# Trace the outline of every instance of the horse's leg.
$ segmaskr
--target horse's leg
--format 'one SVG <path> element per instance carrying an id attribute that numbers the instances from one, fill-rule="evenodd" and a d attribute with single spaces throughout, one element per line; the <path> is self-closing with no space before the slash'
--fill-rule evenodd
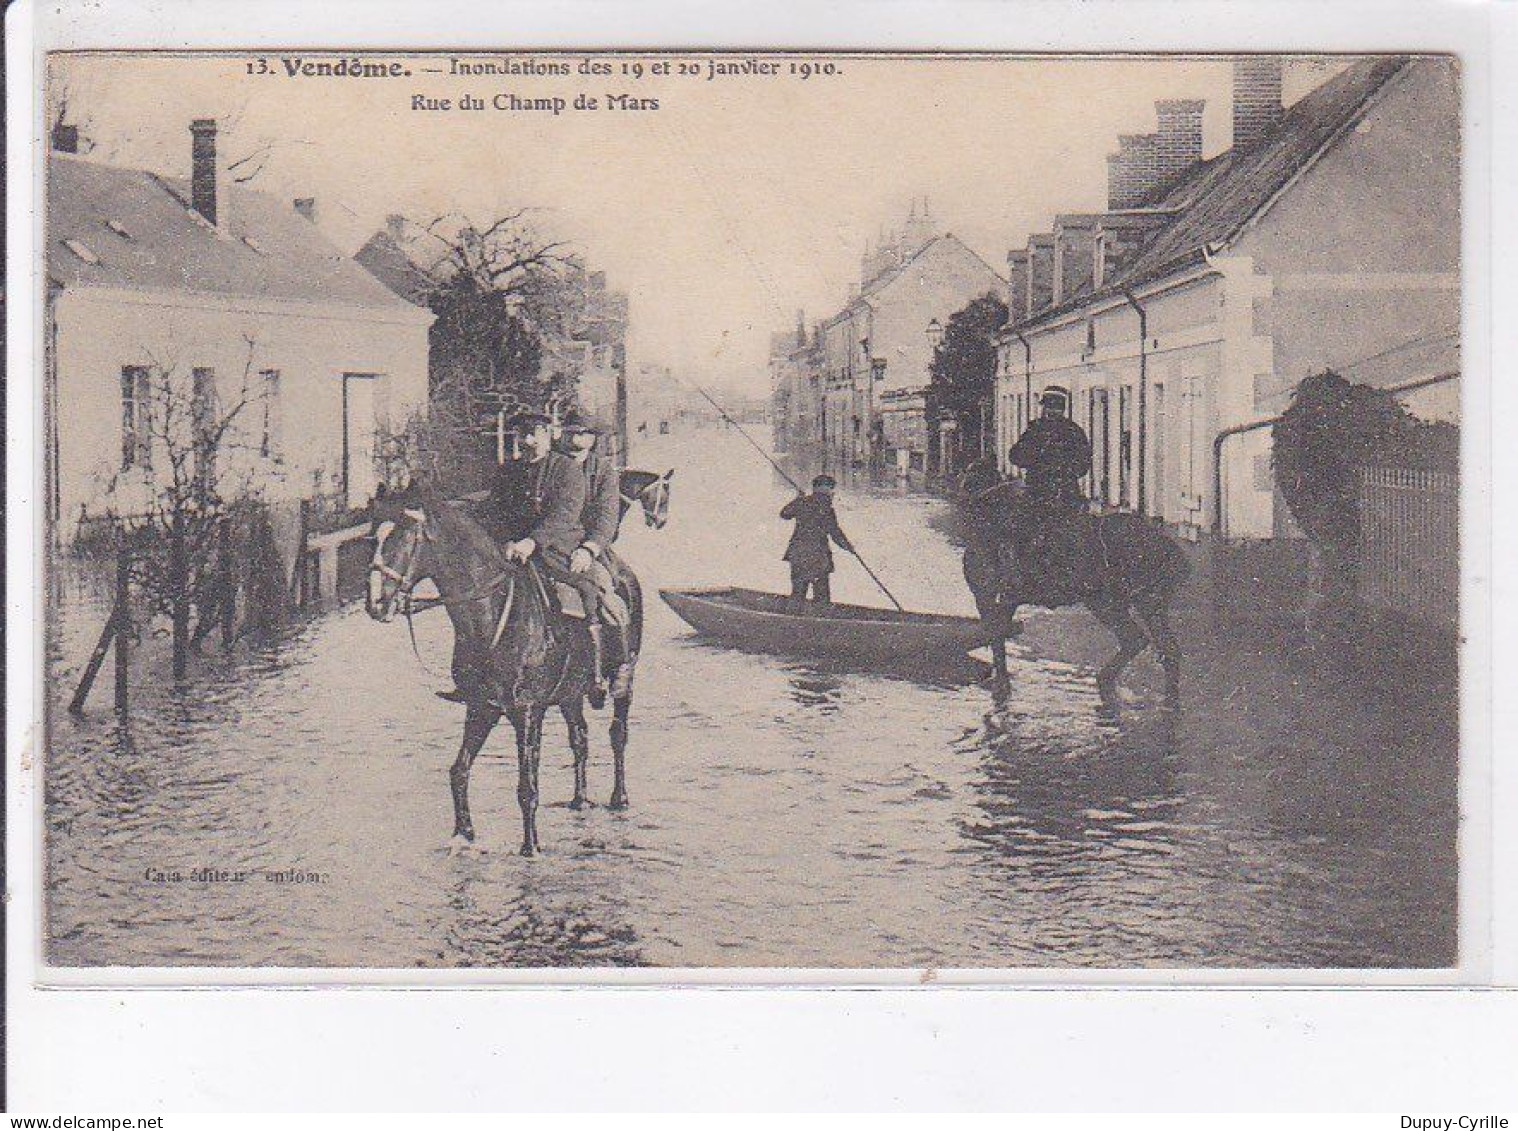
<path id="1" fill-rule="evenodd" d="M 527 798 L 523 803 L 524 819 L 524 841 L 521 854 L 529 856 L 534 855 L 540 847 L 536 823 L 536 813 L 539 794 L 539 770 L 543 725 L 547 707 L 533 706 L 527 711 L 525 743 L 526 763 Z M 522 788 L 519 780 L 519 800 L 522 800 Z"/>
<path id="2" fill-rule="evenodd" d="M 518 760 L 518 783 L 517 790 L 523 830 L 522 856 L 532 856 L 535 850 L 535 815 L 537 798 L 534 786 L 534 776 L 531 771 L 529 715 L 527 709 L 515 708 L 508 715 L 515 732 Z"/>
<path id="3" fill-rule="evenodd" d="M 468 803 L 468 785 L 472 763 L 499 718 L 499 712 L 487 706 L 471 704 L 467 708 L 462 742 L 458 755 L 450 770 L 450 779 L 455 815 L 454 835 L 472 842 L 474 834 Z"/>
<path id="4" fill-rule="evenodd" d="M 1103 703 L 1110 708 L 1118 705 L 1117 681 L 1125 666 L 1149 644 L 1149 639 L 1143 627 L 1135 618 L 1127 605 L 1114 602 L 1099 601 L 1089 606 L 1098 619 L 1117 637 L 1119 647 L 1117 652 L 1098 672 L 1098 687 Z"/>
<path id="5" fill-rule="evenodd" d="M 1153 606 L 1146 609 L 1140 614 L 1151 641 L 1159 655 L 1165 676 L 1166 702 L 1168 706 L 1178 706 L 1180 699 L 1181 650 L 1168 617 L 1168 610 L 1163 602 L 1158 602 Z"/>
<path id="6" fill-rule="evenodd" d="M 593 805 L 587 794 L 587 773 L 589 749 L 588 726 L 584 713 L 583 699 L 577 697 L 572 701 L 561 704 L 560 709 L 568 728 L 569 739 L 574 758 L 574 795 L 569 807 L 576 810 Z"/>
<path id="7" fill-rule="evenodd" d="M 626 695 L 615 698 L 613 702 L 614 717 L 610 725 L 610 736 L 614 757 L 614 787 L 609 806 L 616 811 L 626 809 L 629 805 L 625 776 L 625 756 L 629 735 L 629 721 L 632 696 L 630 691 Z"/>

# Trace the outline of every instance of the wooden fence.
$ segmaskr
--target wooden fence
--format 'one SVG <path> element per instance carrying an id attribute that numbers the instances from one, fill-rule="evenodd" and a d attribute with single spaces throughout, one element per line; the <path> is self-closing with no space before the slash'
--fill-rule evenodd
<path id="1" fill-rule="evenodd" d="M 1454 630 L 1458 627 L 1460 574 L 1458 514 L 1459 477 L 1446 472 L 1375 466 L 1360 471 L 1360 557 L 1358 583 L 1360 600 L 1367 606 L 1397 613 L 1432 627 Z"/>

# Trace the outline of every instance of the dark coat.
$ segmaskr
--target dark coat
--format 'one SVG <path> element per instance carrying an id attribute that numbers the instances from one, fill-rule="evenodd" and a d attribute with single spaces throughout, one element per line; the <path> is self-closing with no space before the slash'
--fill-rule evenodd
<path id="1" fill-rule="evenodd" d="M 621 516 L 620 472 L 612 461 L 592 452 L 582 467 L 587 485 L 587 500 L 582 516 L 585 542 L 594 542 L 599 550 L 606 550 L 617 537 Z"/>
<path id="2" fill-rule="evenodd" d="M 543 550 L 567 555 L 579 546 L 585 535 L 582 516 L 586 506 L 587 487 L 585 473 L 572 459 L 557 452 L 550 452 L 544 459 L 534 463 L 523 460 L 510 461 L 500 467 L 492 485 L 483 516 L 490 531 L 498 540 L 509 542 L 531 537 Z"/>
<path id="3" fill-rule="evenodd" d="M 1008 454 L 1011 464 L 1025 470 L 1032 501 L 1040 503 L 1077 503 L 1081 498 L 1078 481 L 1091 472 L 1093 452 L 1089 440 L 1078 424 L 1068 418 L 1045 416 L 1033 420 Z"/>
<path id="4" fill-rule="evenodd" d="M 840 528 L 832 503 L 813 494 L 798 497 L 786 505 L 779 514 L 782 519 L 793 520 L 797 522 L 782 560 L 789 561 L 794 577 L 810 580 L 824 577 L 835 569 L 829 540 L 848 552 L 852 550 L 851 544 Z"/>

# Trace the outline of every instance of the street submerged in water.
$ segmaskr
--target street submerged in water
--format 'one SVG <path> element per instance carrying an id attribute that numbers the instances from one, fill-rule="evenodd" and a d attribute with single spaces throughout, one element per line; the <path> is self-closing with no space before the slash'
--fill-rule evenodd
<path id="1" fill-rule="evenodd" d="M 607 810 L 611 778 L 606 712 L 592 716 L 592 810 L 571 811 L 572 759 L 561 721 L 551 715 L 543 746 L 542 856 L 520 858 L 515 753 L 508 727 L 491 737 L 472 778 L 477 844 L 452 851 L 448 767 L 459 745 L 463 710 L 433 697 L 445 683 L 452 632 L 440 612 L 416 620 L 419 665 L 403 625 L 377 625 L 352 605 L 304 624 L 279 640 L 208 663 L 183 690 L 139 694 L 128 725 L 102 710 L 78 722 L 53 707 L 47 773 L 49 962 L 60 965 L 496 967 L 1440 967 L 1456 962 L 1457 733 L 1453 706 L 1303 674 L 1284 651 L 1186 623 L 1182 707 L 1165 711 L 1158 667 L 1147 654 L 1126 673 L 1121 718 L 1101 712 L 1092 671 L 1112 644 L 1084 611 L 1032 612 L 1009 658 L 1013 693 L 1003 705 L 977 682 L 911 680 L 726 649 L 701 640 L 653 595 L 656 589 L 724 584 L 783 591 L 788 489 L 734 433 L 706 427 L 652 440 L 634 453 L 640 466 L 678 469 L 669 526 L 654 532 L 629 514 L 619 544 L 651 597 L 632 717 L 628 812 Z M 837 508 L 846 531 L 908 609 L 972 614 L 943 500 L 919 492 L 844 488 Z M 884 604 L 857 564 L 840 558 L 835 600 Z M 84 636 L 69 631 L 66 605 L 51 688 L 66 689 Z"/>

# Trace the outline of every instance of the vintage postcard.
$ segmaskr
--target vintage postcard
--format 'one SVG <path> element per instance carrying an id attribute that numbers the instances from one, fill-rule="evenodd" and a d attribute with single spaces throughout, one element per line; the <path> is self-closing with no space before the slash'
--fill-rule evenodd
<path id="1" fill-rule="evenodd" d="M 1462 63 L 1448 54 L 1072 55 L 517 51 L 56 52 L 47 57 L 43 226 L 46 743 L 40 753 L 42 978 L 117 968 L 516 972 L 704 970 L 1038 972 L 1404 972 L 1411 981 L 1452 981 L 1473 941 L 1461 929 Z"/>

